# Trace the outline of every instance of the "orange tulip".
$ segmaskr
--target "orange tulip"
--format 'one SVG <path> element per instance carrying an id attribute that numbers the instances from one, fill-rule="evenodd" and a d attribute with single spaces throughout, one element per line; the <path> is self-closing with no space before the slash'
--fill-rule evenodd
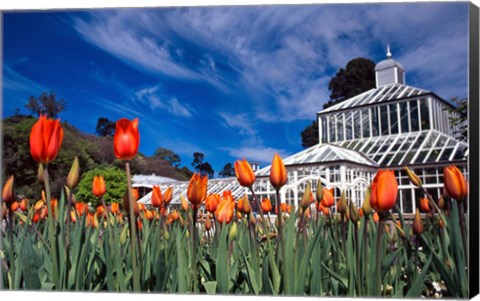
<path id="1" fill-rule="evenodd" d="M 444 188 L 448 196 L 458 200 L 464 200 L 468 193 L 468 186 L 464 176 L 460 170 L 454 165 L 451 165 L 444 168 Z"/>
<path id="2" fill-rule="evenodd" d="M 163 199 L 162 197 L 163 203 L 165 203 L 167 205 L 171 202 L 172 198 L 172 195 L 173 191 L 172 187 L 168 187 L 163 195 Z"/>
<path id="3" fill-rule="evenodd" d="M 417 207 L 413 225 L 413 229 L 414 233 L 418 235 L 422 234 L 424 229 L 422 219 L 421 220 L 420 214 L 418 209 Z"/>
<path id="4" fill-rule="evenodd" d="M 282 213 L 290 213 L 291 211 L 292 206 L 289 206 L 289 205 L 285 203 L 281 203 L 280 206 L 280 210 L 281 208 Z M 278 208 L 276 208 L 275 211 L 278 216 L 279 212 L 278 214 Z"/>
<path id="5" fill-rule="evenodd" d="M 218 206 L 216 211 L 215 212 L 215 216 L 219 223 L 226 223 L 226 224 L 230 223 L 233 217 L 235 205 L 235 202 L 234 202 L 227 199 L 221 202 Z"/>
<path id="6" fill-rule="evenodd" d="M 19 203 L 17 201 L 13 201 L 15 202 L 12 202 L 10 208 L 12 211 L 13 212 L 17 211 L 18 207 L 19 209 Z"/>
<path id="7" fill-rule="evenodd" d="M 2 198 L 5 203 L 10 203 L 14 201 L 15 201 L 14 182 L 14 177 L 13 175 L 9 177 L 9 178 L 4 185 L 2 192 Z"/>
<path id="8" fill-rule="evenodd" d="M 236 210 L 238 211 L 242 211 L 243 203 L 244 202 L 243 198 L 242 198 L 238 199 L 238 200 L 236 204 Z"/>
<path id="9" fill-rule="evenodd" d="M 93 180 L 92 191 L 93 195 L 94 195 L 99 198 L 103 196 L 106 192 L 106 187 L 105 182 L 103 176 L 94 176 Z"/>
<path id="10" fill-rule="evenodd" d="M 129 160 L 135 157 L 138 151 L 140 136 L 139 138 L 138 123 L 139 123 L 138 118 L 131 121 L 125 118 L 122 118 L 116 122 L 116 127 L 114 137 L 114 151 L 115 155 L 118 159 L 125 160 Z"/>
<path id="11" fill-rule="evenodd" d="M 27 206 L 29 202 L 30 201 L 26 198 L 23 198 L 21 202 L 20 203 L 20 210 L 25 211 L 27 210 Z"/>
<path id="12" fill-rule="evenodd" d="M 397 180 L 393 171 L 387 170 L 379 170 L 374 179 L 372 184 L 372 188 L 370 200 L 371 204 L 374 209 L 380 213 L 386 212 L 393 208 L 395 204 L 397 198 L 398 190 L 398 185 Z"/>
<path id="13" fill-rule="evenodd" d="M 272 161 L 270 172 L 270 182 L 273 187 L 277 190 L 281 190 L 279 189 L 286 184 L 287 180 L 287 172 L 283 162 L 279 155 L 276 152 Z"/>
<path id="14" fill-rule="evenodd" d="M 151 199 L 151 205 L 156 208 L 162 207 L 163 206 L 162 201 L 163 203 L 162 194 L 160 187 L 156 185 L 153 186 L 153 187 Z"/>
<path id="15" fill-rule="evenodd" d="M 153 220 L 155 217 L 156 212 L 152 210 L 145 210 L 144 215 L 145 213 L 145 218 L 149 220 Z"/>
<path id="16" fill-rule="evenodd" d="M 83 216 L 83 214 L 87 211 L 88 207 L 88 205 L 84 203 L 78 202 L 76 203 L 75 204 L 75 209 L 76 209 L 78 214 L 81 216 Z"/>
<path id="17" fill-rule="evenodd" d="M 198 173 L 194 173 L 189 183 L 188 189 L 187 192 L 187 197 L 190 202 L 193 206 L 198 208 L 198 207 L 205 199 L 206 198 L 207 186 L 208 179 L 207 175 L 203 176 L 202 176 Z"/>
<path id="18" fill-rule="evenodd" d="M 271 211 L 272 209 L 272 205 L 270 199 L 266 198 L 265 197 L 262 201 L 261 206 L 264 213 L 267 213 Z"/>
<path id="19" fill-rule="evenodd" d="M 74 210 L 71 210 L 70 213 L 70 218 L 73 223 L 76 223 L 77 220 L 76 215 Z"/>
<path id="20" fill-rule="evenodd" d="M 425 213 L 427 213 L 431 211 L 429 204 L 429 201 L 427 197 L 425 197 L 420 199 L 420 210 Z"/>
<path id="21" fill-rule="evenodd" d="M 110 208 L 110 212 L 115 214 L 115 213 L 119 212 L 119 203 L 113 202 L 115 203 L 111 203 Z"/>
<path id="22" fill-rule="evenodd" d="M 219 194 L 209 194 L 206 199 L 205 203 L 206 209 L 209 212 L 214 213 L 221 199 Z"/>
<path id="23" fill-rule="evenodd" d="M 228 199 L 230 201 L 235 202 L 231 192 L 230 190 L 225 190 L 227 191 L 223 191 L 223 197 L 222 195 L 223 200 L 227 200 Z"/>
<path id="24" fill-rule="evenodd" d="M 40 213 L 36 212 L 35 212 L 32 218 L 32 220 L 34 223 L 38 223 L 38 222 L 40 219 Z"/>
<path id="25" fill-rule="evenodd" d="M 235 174 L 240 185 L 246 187 L 251 187 L 255 181 L 255 175 L 248 161 L 244 158 L 243 160 L 236 160 L 234 164 Z"/>
<path id="26" fill-rule="evenodd" d="M 88 213 L 86 217 L 86 225 L 89 226 L 96 228 L 99 226 L 99 222 L 95 215 L 91 213 Z"/>
<path id="27" fill-rule="evenodd" d="M 96 210 L 96 215 L 99 216 L 103 216 L 105 212 L 105 207 L 102 205 L 101 205 L 97 207 Z"/>
<path id="28" fill-rule="evenodd" d="M 212 223 L 209 216 L 207 214 L 206 220 L 204 226 L 206 231 L 209 231 L 212 227 Z"/>
<path id="29" fill-rule="evenodd" d="M 240 212 L 245 213 L 243 214 L 248 214 L 252 211 L 250 203 L 246 194 L 245 194 L 243 198 L 242 205 Z"/>
<path id="30" fill-rule="evenodd" d="M 145 211 L 146 209 L 146 207 L 144 203 L 137 203 L 139 210 L 140 211 Z"/>
<path id="31" fill-rule="evenodd" d="M 39 163 L 47 163 L 55 159 L 62 144 L 64 132 L 59 120 L 47 119 L 46 115 L 40 115 L 39 119 L 33 126 L 30 133 L 30 151 L 34 160 Z"/>
<path id="32" fill-rule="evenodd" d="M 377 212 L 374 212 L 372 216 L 373 219 L 375 223 L 378 223 L 379 221 L 379 216 Z"/>
<path id="33" fill-rule="evenodd" d="M 322 213 L 326 216 L 328 216 L 330 213 L 330 209 L 327 207 L 323 207 L 322 209 Z"/>
<path id="34" fill-rule="evenodd" d="M 334 204 L 334 188 L 326 189 L 325 187 L 323 190 L 323 196 L 321 200 L 323 206 L 329 208 L 333 206 Z"/>

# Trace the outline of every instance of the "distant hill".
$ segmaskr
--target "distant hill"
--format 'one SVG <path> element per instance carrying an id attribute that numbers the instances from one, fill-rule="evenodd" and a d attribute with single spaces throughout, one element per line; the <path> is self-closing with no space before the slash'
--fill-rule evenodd
<path id="1" fill-rule="evenodd" d="M 114 156 L 113 145 L 113 137 L 101 137 L 91 134 L 85 134 L 72 125 L 66 122 L 61 122 L 64 130 L 64 138 L 62 146 L 57 157 L 48 167 L 51 180 L 52 191 L 57 195 L 63 185 L 75 156 L 79 157 L 81 172 L 90 170 L 97 167 L 115 166 L 123 169 L 125 164 Z M 15 183 L 16 193 L 31 197 L 40 195 L 41 186 L 37 181 L 37 171 L 38 165 L 30 156 L 29 141 L 30 130 L 37 119 L 32 116 L 18 115 L 2 119 L 3 133 L 2 172 L 4 179 L 11 175 L 15 175 Z M 180 168 L 174 167 L 167 161 L 153 156 L 149 157 L 139 153 L 131 162 L 132 174 L 154 174 L 179 180 L 188 180 L 193 173 L 186 167 Z"/>

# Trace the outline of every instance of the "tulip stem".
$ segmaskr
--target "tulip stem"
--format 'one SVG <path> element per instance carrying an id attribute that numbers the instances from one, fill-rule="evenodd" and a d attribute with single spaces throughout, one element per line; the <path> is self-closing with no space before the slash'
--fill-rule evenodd
<path id="1" fill-rule="evenodd" d="M 357 296 L 361 296 L 362 295 L 361 290 L 361 281 L 362 275 L 360 267 L 360 251 L 361 249 L 359 245 L 358 231 L 357 224 L 355 221 L 353 229 L 354 233 L 355 245 L 356 251 L 355 249 L 356 257 L 356 274 Z"/>
<path id="2" fill-rule="evenodd" d="M 9 215 L 8 224 L 8 228 L 10 243 L 10 263 L 9 270 L 11 271 L 11 275 L 10 290 L 12 290 L 17 289 L 12 285 L 14 285 L 15 279 L 15 270 L 16 272 L 15 263 L 14 248 L 13 227 L 13 222 L 14 214 L 10 207 L 9 210 L 8 217 Z M 8 275 L 7 278 L 8 280 Z"/>
<path id="3" fill-rule="evenodd" d="M 194 288 L 193 286 L 194 293 L 198 293 L 198 287 L 197 289 L 198 283 L 197 285 L 198 277 L 196 255 L 197 241 L 196 243 L 197 230 L 196 226 L 197 220 L 197 211 L 198 209 L 196 205 L 194 205 L 193 208 L 192 212 L 193 216 L 192 231 L 191 236 L 192 234 L 192 260 L 193 278 L 193 282 Z"/>
<path id="4" fill-rule="evenodd" d="M 51 194 L 49 182 L 48 164 L 46 164 L 44 170 L 44 179 L 46 199 L 47 204 L 48 216 L 47 221 L 48 219 L 48 230 L 50 243 L 50 247 L 52 254 L 53 281 L 57 290 L 61 289 L 60 285 L 58 271 L 58 259 L 56 242 L 55 231 L 54 219 L 52 206 L 51 201 Z"/>
<path id="5" fill-rule="evenodd" d="M 368 227 L 369 217 L 365 215 L 364 224 L 363 243 L 363 272 L 365 276 L 365 291 L 368 292 L 368 262 L 367 258 L 368 244 Z"/>
<path id="6" fill-rule="evenodd" d="M 132 270 L 133 292 L 139 292 L 140 290 L 139 274 L 137 266 L 136 243 L 137 239 L 136 234 L 136 225 L 133 204 L 132 192 L 131 183 L 131 178 L 130 165 L 128 161 L 126 161 L 125 164 L 127 180 L 127 184 L 129 208 L 129 214 L 130 232 L 131 238 L 130 242 L 132 258 Z"/>
<path id="7" fill-rule="evenodd" d="M 69 192 L 67 200 L 68 201 L 66 219 L 67 217 L 66 224 L 66 232 L 65 253 L 66 266 L 65 281 L 65 286 L 68 290 L 68 283 L 70 264 L 69 252 L 70 242 L 70 226 L 71 214 L 70 216 L 71 208 L 71 204 L 73 196 L 73 194 L 72 189 L 69 189 Z"/>
<path id="8" fill-rule="evenodd" d="M 383 219 L 382 214 L 379 214 L 379 218 L 377 234 L 376 251 L 375 279 L 376 281 L 375 294 L 373 295 L 379 297 L 381 293 L 381 287 L 382 283 L 381 274 L 382 250 L 382 238 L 384 229 L 383 228 Z"/>
<path id="9" fill-rule="evenodd" d="M 465 260 L 465 264 L 467 268 L 468 266 L 468 252 L 466 236 L 465 218 L 464 211 L 464 205 L 462 202 L 458 202 L 457 200 L 457 205 L 459 210 L 461 231 L 462 237 L 463 248 Z"/>

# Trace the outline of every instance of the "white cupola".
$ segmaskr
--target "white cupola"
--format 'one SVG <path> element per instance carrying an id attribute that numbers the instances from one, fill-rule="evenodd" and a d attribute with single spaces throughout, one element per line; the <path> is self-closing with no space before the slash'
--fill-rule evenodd
<path id="1" fill-rule="evenodd" d="M 380 61 L 375 67 L 376 87 L 380 87 L 385 85 L 398 83 L 401 84 L 405 84 L 405 72 L 403 66 L 396 60 L 392 59 L 392 55 L 390 51 L 390 47 L 387 45 L 387 59 Z"/>

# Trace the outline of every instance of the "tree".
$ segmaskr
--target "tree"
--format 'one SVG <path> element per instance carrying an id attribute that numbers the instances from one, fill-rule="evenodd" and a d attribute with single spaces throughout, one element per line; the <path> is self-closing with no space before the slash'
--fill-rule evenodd
<path id="1" fill-rule="evenodd" d="M 108 120 L 110 119 L 103 117 L 98 118 L 98 119 L 95 132 L 100 136 L 104 137 L 107 136 L 113 137 L 115 132 L 116 125 L 114 121 Z"/>
<path id="2" fill-rule="evenodd" d="M 329 90 L 331 91 L 330 100 L 323 105 L 323 109 L 327 108 L 375 87 L 375 65 L 372 60 L 364 58 L 355 58 L 348 62 L 345 68 L 340 68 L 334 77 L 332 77 L 329 83 Z M 302 141 L 302 146 L 305 148 L 312 146 L 319 143 L 318 127 L 318 123 L 315 119 L 311 124 L 306 127 L 301 133 Z"/>
<path id="3" fill-rule="evenodd" d="M 65 101 L 62 99 L 57 100 L 55 92 L 50 92 L 50 94 L 44 92 L 37 98 L 31 95 L 29 98 L 29 102 L 24 106 L 34 114 L 41 115 L 45 115 L 50 118 L 57 118 L 60 113 L 65 110 Z"/>
<path id="4" fill-rule="evenodd" d="M 222 177 L 231 177 L 235 176 L 235 171 L 231 163 L 226 163 L 223 168 L 219 173 L 219 176 Z"/>
<path id="5" fill-rule="evenodd" d="M 314 120 L 311 125 L 308 126 L 301 132 L 302 144 L 303 147 L 306 148 L 313 146 L 319 143 L 319 142 L 318 121 Z"/>
<path id="6" fill-rule="evenodd" d="M 194 158 L 191 164 L 191 165 L 195 170 L 198 169 L 198 166 L 203 163 L 204 155 L 203 153 L 198 152 L 194 152 L 193 155 Z"/>
<path id="7" fill-rule="evenodd" d="M 212 178 L 214 175 L 214 171 L 211 165 L 207 162 L 203 162 L 204 158 L 204 154 L 199 152 L 194 152 L 193 157 L 194 155 L 194 159 L 191 164 L 197 172 L 198 172 L 203 175 L 208 175 L 209 178 Z"/>
<path id="8" fill-rule="evenodd" d="M 180 165 L 181 160 L 178 154 L 174 153 L 172 150 L 160 147 L 155 150 L 154 157 L 168 161 L 171 165 L 175 167 L 179 167 Z"/>
<path id="9" fill-rule="evenodd" d="M 447 109 L 451 114 L 449 118 L 451 125 L 452 129 L 454 129 L 453 133 L 456 138 L 461 141 L 468 141 L 468 102 L 466 98 L 460 99 L 457 97 L 455 97 L 450 100 L 458 106 L 452 109 L 448 108 Z"/>
<path id="10" fill-rule="evenodd" d="M 82 176 L 78 186 L 78 190 L 76 194 L 76 198 L 79 202 L 83 202 L 87 203 L 90 202 L 95 205 L 101 204 L 100 200 L 92 194 L 92 189 L 93 177 L 97 175 L 99 176 L 103 176 L 106 184 L 106 193 L 103 198 L 106 204 L 110 204 L 113 202 L 121 202 L 127 189 L 127 179 L 124 171 L 114 167 L 109 167 L 105 168 L 98 168 L 85 172 Z"/>
<path id="11" fill-rule="evenodd" d="M 334 77 L 330 80 L 328 89 L 331 91 L 330 97 L 330 101 L 324 104 L 323 109 L 327 108 L 375 87 L 375 65 L 372 60 L 364 58 L 355 58 L 347 63 L 345 69 L 341 67 Z"/>

